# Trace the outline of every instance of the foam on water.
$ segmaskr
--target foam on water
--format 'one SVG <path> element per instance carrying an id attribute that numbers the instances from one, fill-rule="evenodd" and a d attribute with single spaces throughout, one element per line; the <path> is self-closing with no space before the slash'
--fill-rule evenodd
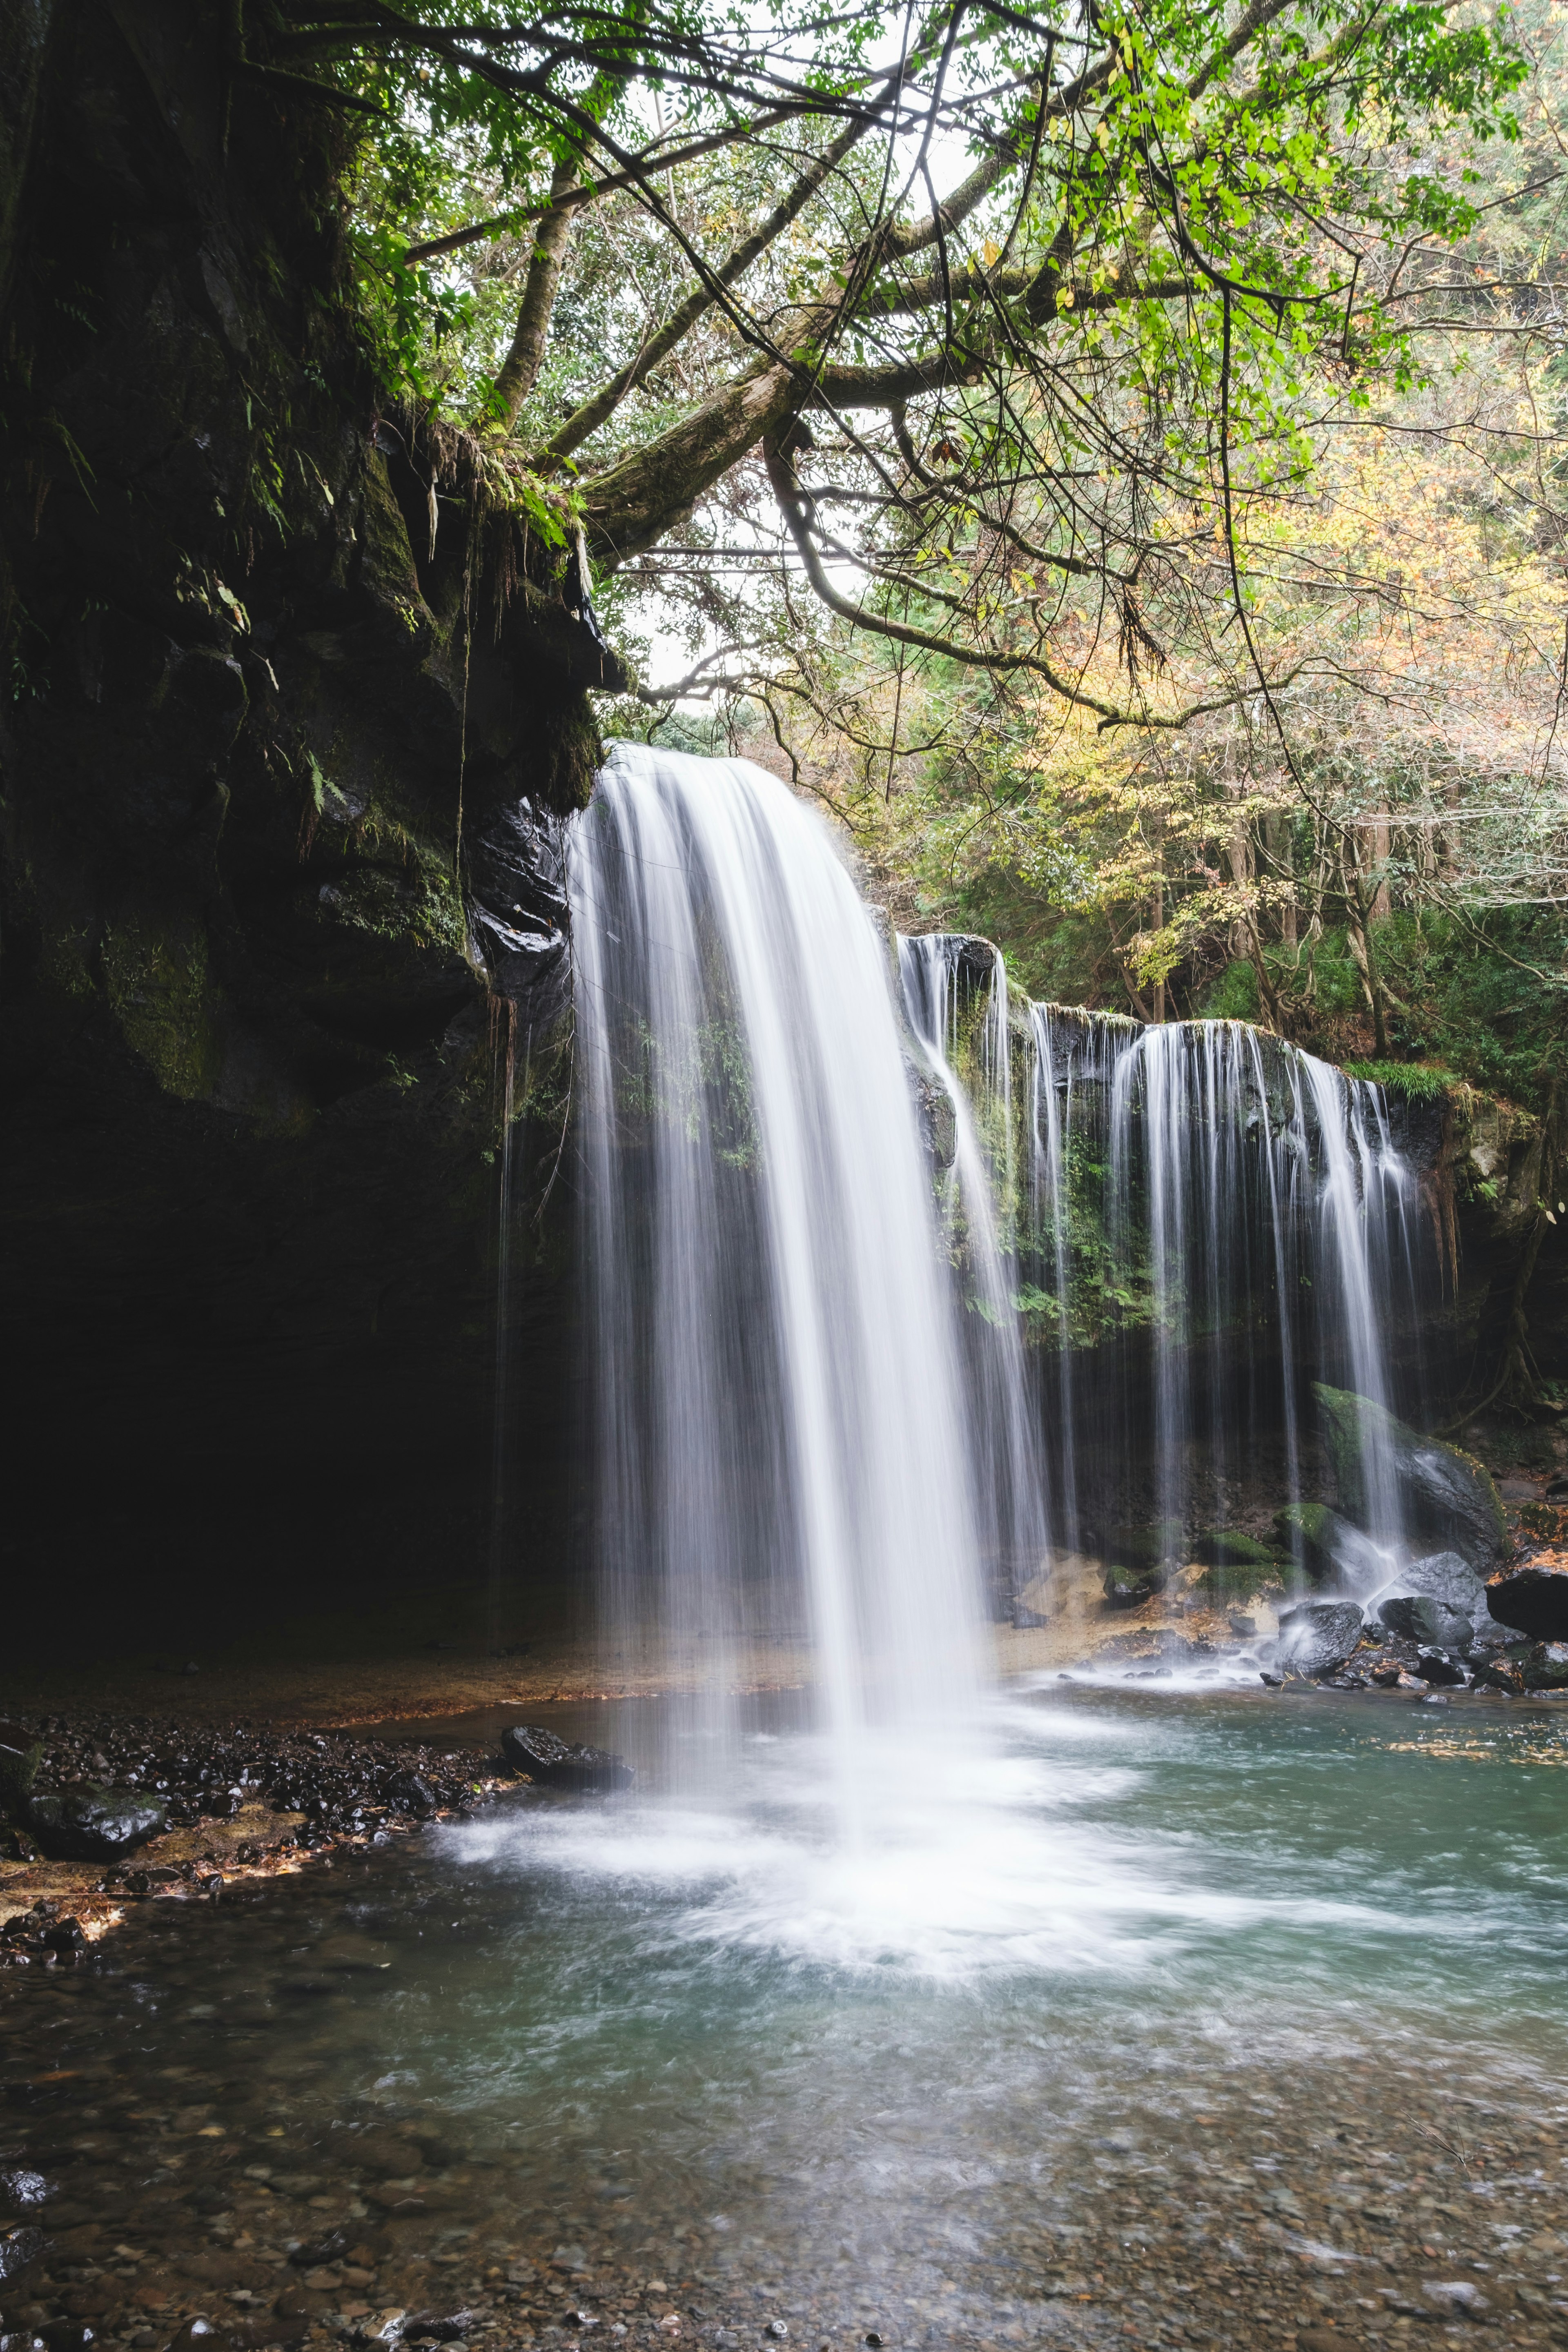
<path id="1" fill-rule="evenodd" d="M 1215 1848 L 1133 1822 L 1129 1810 L 1146 1780 L 1168 1776 L 1180 1738 L 1150 1737 L 1146 1758 L 1131 1761 L 1102 1751 L 1129 1746 L 1129 1727 L 1079 1710 L 1016 1705 L 995 1708 L 989 1741 L 864 1733 L 848 1752 L 858 1791 L 858 1837 L 844 1838 L 837 1801 L 844 1749 L 806 1735 L 746 1742 L 722 1809 L 656 1795 L 600 1809 L 554 1808 L 450 1832 L 464 1858 L 614 1890 L 643 1907 L 643 1948 L 732 1960 L 763 1958 L 841 1977 L 900 1976 L 958 1988 L 1004 1978 L 1147 1977 L 1197 1944 L 1316 1928 L 1362 1939 L 1410 1934 L 1411 1925 L 1338 1887 L 1284 1884 L 1265 1866 L 1215 1875 Z"/>

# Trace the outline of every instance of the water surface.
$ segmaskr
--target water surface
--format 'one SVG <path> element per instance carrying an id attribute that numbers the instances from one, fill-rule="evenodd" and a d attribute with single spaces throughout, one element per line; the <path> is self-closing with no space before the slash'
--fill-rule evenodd
<path id="1" fill-rule="evenodd" d="M 1437 1711 L 1395 1700 L 1052 1690 L 1000 1701 L 987 1742 L 867 1743 L 856 1760 L 855 1843 L 845 1845 L 840 1782 L 783 1699 L 754 1706 L 740 1759 L 704 1804 L 647 1786 L 629 1802 L 511 1796 L 470 1822 L 206 1905 L 150 1904 L 74 1978 L 5 1980 L 10 2146 L 62 2168 L 70 2210 L 107 2212 L 121 2243 L 157 2237 L 170 2263 L 199 2235 L 263 2260 L 330 2223 L 366 2234 L 355 2283 L 320 2273 L 323 2313 L 460 2295 L 505 2339 L 585 2326 L 757 2342 L 770 2315 L 814 2342 L 1071 2339 L 1251 2341 L 1331 2315 L 1354 2342 L 1417 2310 L 1437 2326 L 1482 2302 L 1521 2344 L 1568 2319 L 1561 2136 L 1564 2110 L 1568 1710 L 1479 1700 Z M 592 1735 L 659 1759 L 671 1748 L 648 1705 L 579 1711 Z M 402 2189 L 363 2160 L 387 2132 L 425 2147 Z"/>

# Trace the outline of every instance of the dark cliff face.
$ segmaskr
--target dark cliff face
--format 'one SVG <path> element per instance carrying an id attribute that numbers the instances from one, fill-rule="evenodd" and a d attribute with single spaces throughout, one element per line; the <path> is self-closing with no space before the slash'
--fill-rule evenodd
<path id="1" fill-rule="evenodd" d="M 500 1129 L 508 1054 L 513 1057 L 518 1560 L 533 1575 L 553 1568 L 568 1418 L 560 1236 L 535 1211 L 563 1136 L 567 999 L 562 826 L 591 777 L 596 739 L 584 686 L 603 679 L 604 657 L 547 580 L 494 604 L 471 559 L 479 501 L 451 463 L 431 505 L 437 459 L 407 420 L 382 415 L 343 281 L 332 118 L 227 76 L 219 12 L 159 0 L 37 1 L 12 23 L 0 163 L 0 285 L 5 312 L 4 625 L 14 684 L 3 724 L 1 1298 L 13 1367 L 7 1528 L 24 1619 L 147 1637 L 190 1591 L 222 1613 L 251 1569 L 284 1596 L 478 1573 L 488 1546 Z"/>

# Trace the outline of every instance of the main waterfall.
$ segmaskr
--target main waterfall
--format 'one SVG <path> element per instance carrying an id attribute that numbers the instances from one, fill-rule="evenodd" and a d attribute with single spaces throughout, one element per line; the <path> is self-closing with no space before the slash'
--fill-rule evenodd
<path id="1" fill-rule="evenodd" d="M 970 1712 L 981 1681 L 976 1537 L 956 1329 L 884 940 L 857 894 L 823 824 L 774 779 L 752 765 L 621 747 L 614 751 L 571 846 L 576 1047 L 595 1535 L 613 1654 L 654 1643 L 700 1659 L 715 1706 L 743 1675 L 748 1643 L 809 1644 L 822 1717 L 843 1747 L 868 1726 L 952 1723 Z"/>

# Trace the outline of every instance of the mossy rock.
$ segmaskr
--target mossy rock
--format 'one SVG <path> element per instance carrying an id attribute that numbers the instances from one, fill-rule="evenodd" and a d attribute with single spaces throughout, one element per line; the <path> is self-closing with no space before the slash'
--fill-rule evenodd
<path id="1" fill-rule="evenodd" d="M 1342 1511 L 1360 1526 L 1370 1526 L 1371 1501 L 1366 1492 L 1365 1454 L 1379 1444 L 1386 1450 L 1397 1507 L 1406 1533 L 1458 1549 L 1479 1571 L 1498 1564 L 1511 1552 L 1511 1539 L 1503 1506 L 1489 1475 L 1473 1455 L 1436 1437 L 1426 1436 L 1401 1423 L 1374 1401 L 1313 1382 Z"/>
<path id="2" fill-rule="evenodd" d="M 1321 1503 L 1302 1502 L 1285 1506 L 1274 1516 L 1273 1531 L 1281 1551 L 1314 1585 L 1328 1581 L 1338 1574 L 1338 1562 L 1331 1538 L 1335 1530 L 1343 1525 L 1338 1514 Z"/>
<path id="3" fill-rule="evenodd" d="M 1121 1526 L 1108 1531 L 1103 1547 L 1105 1559 L 1119 1569 L 1137 1572 L 1155 1569 L 1167 1570 L 1185 1556 L 1184 1532 L 1181 1521 L 1169 1519 L 1141 1526 Z"/>
<path id="4" fill-rule="evenodd" d="M 1192 1558 L 1214 1569 L 1254 1570 L 1265 1576 L 1279 1574 L 1289 1565 L 1287 1550 L 1236 1530 L 1220 1528 L 1203 1531 L 1194 1538 L 1190 1549 Z"/>
<path id="5" fill-rule="evenodd" d="M 1108 1607 L 1121 1609 L 1136 1608 L 1154 1597 L 1164 1589 L 1169 1578 L 1169 1570 L 1163 1562 L 1149 1560 L 1140 1565 L 1111 1562 L 1105 1570 L 1101 1585 Z"/>

